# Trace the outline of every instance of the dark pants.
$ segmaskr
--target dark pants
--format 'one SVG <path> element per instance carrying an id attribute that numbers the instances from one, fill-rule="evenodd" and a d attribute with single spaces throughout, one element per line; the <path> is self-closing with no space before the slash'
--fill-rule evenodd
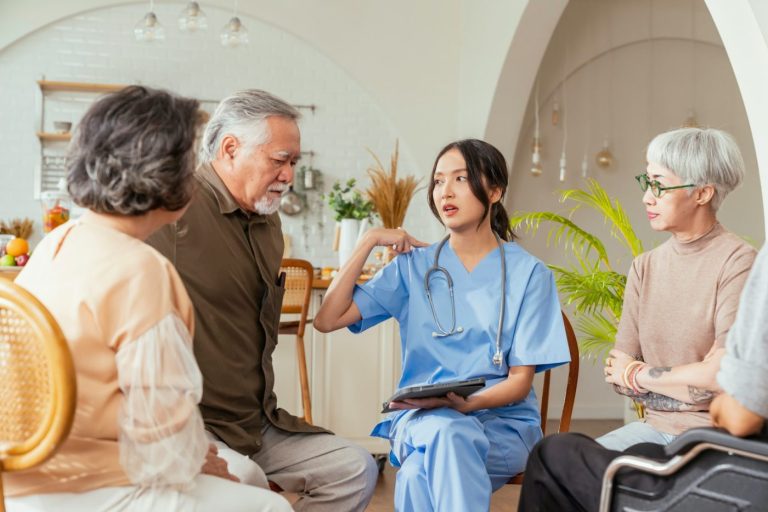
<path id="1" fill-rule="evenodd" d="M 568 433 L 547 437 L 537 444 L 532 451 L 527 462 L 519 505 L 519 512 L 542 511 L 585 511 L 590 512 L 598 510 L 603 476 L 607 467 L 612 460 L 624 454 L 638 455 L 654 459 L 665 459 L 663 446 L 648 443 L 638 444 L 622 452 L 606 449 L 590 438 L 581 434 Z M 664 482 L 660 479 L 646 474 L 633 471 L 621 471 L 617 482 L 639 489 L 656 492 Z"/>

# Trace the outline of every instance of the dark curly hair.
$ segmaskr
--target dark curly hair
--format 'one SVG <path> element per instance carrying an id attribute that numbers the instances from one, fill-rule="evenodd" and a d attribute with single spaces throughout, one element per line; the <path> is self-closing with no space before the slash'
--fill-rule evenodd
<path id="1" fill-rule="evenodd" d="M 435 217 L 442 222 L 437 208 L 433 198 L 434 184 L 434 175 L 438 161 L 444 154 L 453 149 L 457 149 L 462 155 L 466 163 L 469 184 L 474 196 L 484 205 L 484 212 L 478 227 L 490 213 L 492 230 L 502 239 L 506 241 L 513 241 L 516 237 L 509 224 L 509 217 L 502 203 L 508 187 L 508 174 L 506 160 L 500 151 L 492 145 L 484 141 L 476 139 L 465 139 L 450 143 L 441 150 L 435 160 L 428 189 L 428 203 Z M 486 191 L 486 187 L 501 189 L 501 196 L 498 202 L 491 204 L 490 199 Z"/>
<path id="2" fill-rule="evenodd" d="M 68 158 L 67 188 L 75 203 L 94 212 L 130 216 L 137 216 L 158 208 L 174 211 L 182 208 L 191 200 L 194 184 L 193 175 L 196 162 L 194 148 L 197 130 L 201 120 L 198 101 L 164 91 L 141 86 L 130 86 L 117 92 L 107 95 L 92 105 L 79 124 Z"/>

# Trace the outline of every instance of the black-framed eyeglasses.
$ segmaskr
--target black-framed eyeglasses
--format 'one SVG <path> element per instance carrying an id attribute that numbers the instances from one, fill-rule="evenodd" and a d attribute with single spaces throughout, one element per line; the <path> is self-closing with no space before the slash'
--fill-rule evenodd
<path id="1" fill-rule="evenodd" d="M 649 179 L 646 173 L 635 176 L 635 177 L 642 191 L 645 192 L 650 187 L 653 195 L 658 198 L 663 195 L 664 191 L 669 190 L 687 188 L 695 187 L 697 185 L 691 184 L 664 187 L 658 181 Z"/>

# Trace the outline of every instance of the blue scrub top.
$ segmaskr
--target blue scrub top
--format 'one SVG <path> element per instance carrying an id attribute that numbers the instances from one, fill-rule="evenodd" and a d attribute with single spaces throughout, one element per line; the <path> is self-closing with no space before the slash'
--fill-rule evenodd
<path id="1" fill-rule="evenodd" d="M 463 327 L 463 332 L 444 337 L 433 337 L 432 333 L 437 330 L 424 287 L 424 276 L 433 263 L 438 243 L 399 255 L 369 282 L 355 288 L 353 299 L 363 318 L 348 327 L 354 334 L 363 331 L 391 317 L 399 322 L 401 338 L 402 370 L 399 388 L 416 385 L 482 377 L 486 378 L 486 386 L 491 386 L 505 379 L 511 366 L 535 365 L 538 372 L 569 362 L 570 356 L 553 274 L 543 263 L 512 241 L 504 244 L 507 271 L 506 302 L 501 341 L 501 349 L 505 359 L 500 368 L 493 364 L 501 294 L 501 272 L 500 249 L 494 249 L 469 273 L 447 242 L 441 250 L 439 264 L 449 272 L 453 281 L 457 327 Z M 451 301 L 446 280 L 442 273 L 433 272 L 430 281 L 431 294 L 440 323 L 447 330 L 451 325 Z M 492 410 L 499 416 L 538 425 L 541 420 L 533 388 L 525 400 Z M 374 435 L 387 436 L 389 423 L 404 411 L 394 412 L 374 429 Z"/>

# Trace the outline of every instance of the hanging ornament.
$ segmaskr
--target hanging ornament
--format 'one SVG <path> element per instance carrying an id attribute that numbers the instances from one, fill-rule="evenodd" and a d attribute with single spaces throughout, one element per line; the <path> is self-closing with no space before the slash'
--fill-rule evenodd
<path id="1" fill-rule="evenodd" d="M 587 178 L 589 169 L 588 158 L 587 154 L 585 151 L 581 164 L 581 177 L 583 178 Z"/>
<path id="2" fill-rule="evenodd" d="M 557 126 L 559 124 L 560 120 L 560 105 L 558 101 L 554 101 L 552 109 L 551 120 L 553 126 Z"/>
<path id="3" fill-rule="evenodd" d="M 688 115 L 682 125 L 682 128 L 700 128 L 693 109 L 688 110 Z"/>
<path id="4" fill-rule="evenodd" d="M 596 163 L 600 168 L 605 169 L 609 168 L 613 162 L 613 156 L 609 148 L 609 143 L 606 138 L 603 143 L 603 148 L 595 155 Z"/>

